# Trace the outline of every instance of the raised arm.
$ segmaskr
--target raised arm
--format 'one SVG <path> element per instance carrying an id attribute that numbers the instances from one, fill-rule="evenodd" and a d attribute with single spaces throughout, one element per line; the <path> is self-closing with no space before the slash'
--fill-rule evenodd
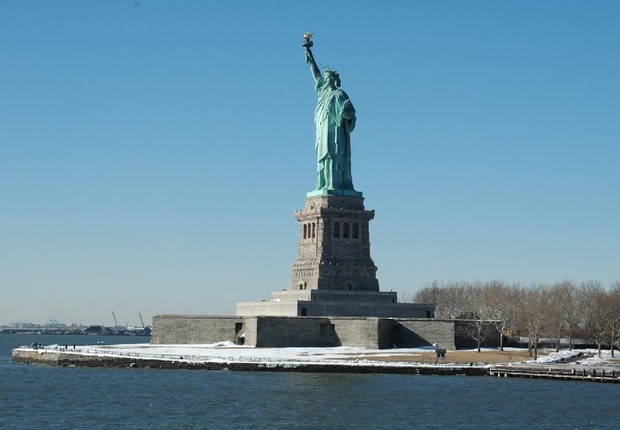
<path id="1" fill-rule="evenodd" d="M 321 76 L 320 70 L 319 69 L 315 61 L 311 50 L 310 47 L 305 47 L 305 51 L 306 61 L 310 66 L 310 70 L 315 82 L 319 82 L 318 81 Z"/>
<path id="2" fill-rule="evenodd" d="M 313 33 L 307 31 L 303 36 L 303 41 L 302 45 L 305 49 L 306 62 L 310 64 L 310 70 L 315 82 L 318 82 L 321 77 L 320 71 L 315 61 L 312 53 L 311 48 L 313 46 L 313 42 L 311 40 Z"/>

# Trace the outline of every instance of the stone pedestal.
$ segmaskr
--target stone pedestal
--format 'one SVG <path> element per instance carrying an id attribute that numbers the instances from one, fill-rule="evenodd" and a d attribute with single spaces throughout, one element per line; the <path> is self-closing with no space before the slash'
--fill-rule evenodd
<path id="1" fill-rule="evenodd" d="M 304 208 L 294 214 L 299 223 L 298 257 L 293 265 L 288 289 L 272 292 L 270 301 L 237 303 L 237 316 L 303 316 L 410 318 L 431 318 L 434 313 L 434 306 L 423 304 L 397 303 L 397 292 L 381 292 L 376 275 L 377 269 L 370 255 L 369 223 L 374 217 L 374 211 L 364 209 L 362 193 L 353 191 L 347 192 L 316 191 L 308 194 Z"/>
<path id="2" fill-rule="evenodd" d="M 369 222 L 374 216 L 374 211 L 365 210 L 362 196 L 348 196 L 319 195 L 307 197 L 304 209 L 294 213 L 299 223 L 298 255 L 292 269 L 292 274 L 288 291 L 316 290 L 379 291 L 379 285 L 376 275 L 377 269 L 370 255 Z"/>

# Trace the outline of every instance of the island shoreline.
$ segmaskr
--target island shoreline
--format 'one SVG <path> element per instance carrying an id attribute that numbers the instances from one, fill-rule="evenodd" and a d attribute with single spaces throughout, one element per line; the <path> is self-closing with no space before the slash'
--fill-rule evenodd
<path id="1" fill-rule="evenodd" d="M 361 362 L 355 359 L 340 361 L 327 359 L 315 361 L 296 360 L 256 361 L 217 359 L 193 359 L 181 357 L 156 358 L 124 353 L 96 354 L 59 348 L 50 349 L 42 348 L 20 347 L 12 350 L 12 361 L 16 363 L 66 367 L 123 368 L 177 370 L 188 370 L 258 372 L 338 373 L 363 374 L 437 375 L 450 376 L 480 376 L 513 377 L 596 382 L 620 382 L 620 369 L 615 366 L 571 366 L 554 364 L 520 363 L 505 364 L 469 363 L 468 365 L 447 363 L 443 364 L 435 364 L 404 362 Z"/>
<path id="2" fill-rule="evenodd" d="M 488 366 L 478 365 L 463 366 L 457 365 L 415 365 L 411 364 L 399 366 L 376 364 L 358 364 L 307 362 L 292 363 L 288 362 L 267 362 L 198 361 L 145 358 L 141 357 L 89 355 L 73 352 L 52 351 L 20 348 L 12 350 L 12 359 L 13 363 L 48 365 L 52 366 L 71 367 L 133 368 L 152 369 L 219 370 L 244 371 L 306 372 L 313 373 L 348 373 L 446 375 L 484 376 L 489 374 Z"/>

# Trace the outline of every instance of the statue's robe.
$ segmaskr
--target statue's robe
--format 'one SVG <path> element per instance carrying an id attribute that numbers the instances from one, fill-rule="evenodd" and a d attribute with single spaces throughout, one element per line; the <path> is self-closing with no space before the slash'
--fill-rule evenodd
<path id="1" fill-rule="evenodd" d="M 318 94 L 318 100 L 315 112 L 314 122 L 316 139 L 315 146 L 318 161 L 316 190 L 354 190 L 351 175 L 351 155 L 350 134 L 354 129 L 356 120 L 354 108 L 347 94 L 339 89 L 333 90 L 327 84 L 324 78 L 320 76 L 316 85 L 316 90 Z"/>

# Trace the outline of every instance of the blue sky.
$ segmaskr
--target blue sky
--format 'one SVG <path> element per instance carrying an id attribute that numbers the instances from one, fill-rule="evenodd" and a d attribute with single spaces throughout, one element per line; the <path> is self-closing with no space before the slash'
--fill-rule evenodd
<path id="1" fill-rule="evenodd" d="M 620 168 L 620 3 L 613 1 L 347 1 L 338 2 L 232 1 L 4 1 L 0 2 L 0 324 L 20 319 L 43 323 L 51 317 L 67 322 L 112 324 L 112 310 L 122 323 L 138 324 L 138 311 L 147 319 L 159 313 L 234 314 L 235 302 L 266 299 L 271 291 L 286 288 L 296 253 L 298 228 L 292 212 L 303 207 L 306 192 L 314 188 L 316 162 L 312 121 L 316 96 L 300 43 L 303 32 L 314 31 L 316 61 L 339 71 L 343 85 L 356 107 L 359 122 L 352 136 L 354 184 L 377 214 L 371 225 L 371 250 L 382 289 L 410 293 L 434 280 L 502 280 L 521 283 L 598 279 L 607 285 L 620 277 Z"/>

